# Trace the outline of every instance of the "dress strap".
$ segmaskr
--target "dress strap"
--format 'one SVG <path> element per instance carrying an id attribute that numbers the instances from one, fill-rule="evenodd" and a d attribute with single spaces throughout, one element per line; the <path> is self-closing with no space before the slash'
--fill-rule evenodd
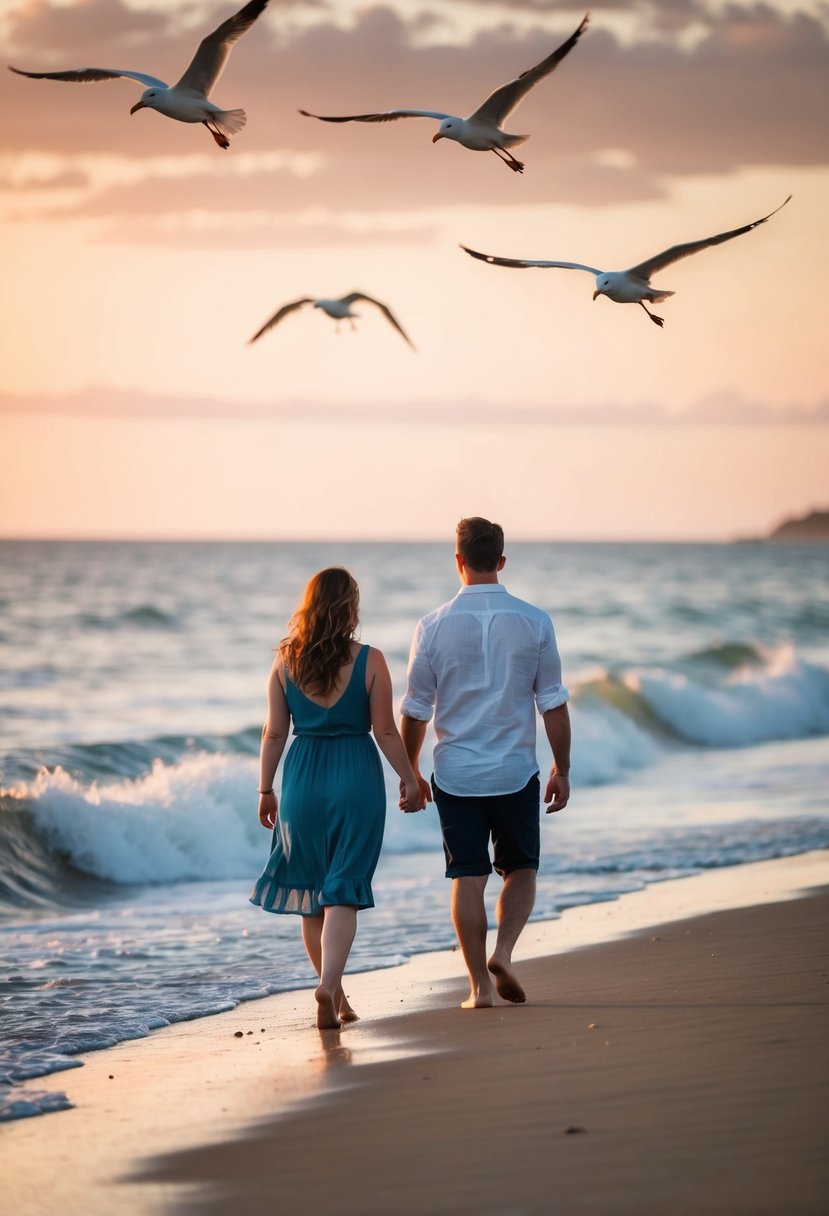
<path id="1" fill-rule="evenodd" d="M 370 647 L 366 644 L 362 644 L 359 652 L 355 659 L 354 664 L 348 686 L 344 695 L 358 696 L 366 694 L 366 683 L 365 674 L 368 654 Z"/>

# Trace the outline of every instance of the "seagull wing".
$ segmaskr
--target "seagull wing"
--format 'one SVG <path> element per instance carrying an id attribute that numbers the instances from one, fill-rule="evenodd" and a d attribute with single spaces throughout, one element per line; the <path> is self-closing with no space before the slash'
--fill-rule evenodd
<path id="1" fill-rule="evenodd" d="M 490 264 L 514 268 L 561 268 L 583 270 L 595 276 L 603 272 L 597 268 L 577 263 L 559 261 L 533 260 L 523 260 L 498 257 L 473 250 L 460 244 L 460 248 L 471 256 Z"/>
<path id="2" fill-rule="evenodd" d="M 376 306 L 410 346 L 414 350 L 416 349 L 408 335 L 387 306 L 381 302 L 363 293 L 357 292 L 353 292 L 343 298 L 342 302 L 350 305 L 358 301 L 363 301 L 368 302 Z"/>
<path id="3" fill-rule="evenodd" d="M 283 319 L 287 315 L 301 308 L 306 304 L 314 302 L 312 297 L 305 297 L 283 306 L 249 339 L 249 344 L 253 343 L 266 333 Z"/>
<path id="4" fill-rule="evenodd" d="M 653 274 L 675 262 L 692 255 L 706 248 L 723 243 L 731 239 L 748 232 L 764 223 L 789 202 L 792 196 L 790 194 L 780 206 L 767 215 L 737 229 L 722 233 L 703 239 L 674 246 L 638 265 L 629 269 L 627 274 L 649 281 Z"/>
<path id="5" fill-rule="evenodd" d="M 269 0 L 251 0 L 245 6 L 202 40 L 191 63 L 177 84 L 177 88 L 190 89 L 208 96 L 216 84 L 224 68 L 233 45 L 252 25 L 268 5 Z"/>
<path id="6" fill-rule="evenodd" d="M 33 72 L 25 71 L 9 66 L 9 70 L 17 74 L 35 79 L 49 79 L 68 82 L 85 83 L 96 82 L 120 78 L 127 78 L 135 80 L 149 87 L 168 88 L 167 84 L 163 81 L 145 73 L 123 70 L 99 68 L 91 68 L 53 72 Z"/>
<path id="7" fill-rule="evenodd" d="M 339 123 L 354 121 L 358 122 L 381 123 L 395 121 L 402 118 L 417 117 L 435 119 L 441 121 L 452 116 L 442 112 L 411 109 L 403 109 L 377 113 L 345 116 L 322 116 L 300 109 L 299 113 L 307 117 L 311 117 L 321 121 Z"/>
<path id="8" fill-rule="evenodd" d="M 589 14 L 584 17 L 578 28 L 561 46 L 539 64 L 523 73 L 517 78 L 495 90 L 487 99 L 469 118 L 473 120 L 499 126 L 532 88 L 541 80 L 550 74 L 574 47 L 587 27 L 589 19 Z"/>

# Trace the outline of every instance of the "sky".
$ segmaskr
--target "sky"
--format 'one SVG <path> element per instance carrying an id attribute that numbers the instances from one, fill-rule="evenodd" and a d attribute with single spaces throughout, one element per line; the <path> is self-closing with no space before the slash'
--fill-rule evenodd
<path id="1" fill-rule="evenodd" d="M 506 130 L 531 136 L 521 151 L 526 173 L 513 174 L 494 156 L 431 140 L 438 124 L 424 119 L 379 125 L 319 123 L 297 112 L 354 113 L 408 106 L 468 114 L 496 87 L 542 59 L 577 27 L 585 9 L 559 0 L 274 0 L 236 46 L 213 100 L 248 111 L 248 124 L 222 152 L 202 127 L 130 110 L 142 87 L 126 80 L 81 86 L 0 74 L 0 336 L 0 536 L 442 539 L 461 515 L 488 514 L 517 539 L 727 539 L 762 534 L 786 516 L 829 505 L 829 394 L 824 280 L 829 269 L 829 3 L 824 0 L 597 0 L 580 44 L 507 120 Z M 201 38 L 235 9 L 229 0 L 0 0 L 0 34 L 6 62 L 30 71 L 92 66 L 138 69 L 175 82 Z M 661 271 L 654 282 L 677 293 L 655 309 L 667 322 L 660 331 L 638 307 L 591 299 L 594 281 L 581 271 L 500 269 L 467 258 L 458 243 L 509 257 L 561 259 L 621 270 L 673 244 L 741 226 L 772 211 L 791 193 L 792 201 L 760 229 Z M 363 305 L 354 332 L 311 309 L 298 310 L 253 346 L 249 338 L 284 302 L 363 291 L 390 305 L 418 348 L 414 353 L 371 305 Z"/>

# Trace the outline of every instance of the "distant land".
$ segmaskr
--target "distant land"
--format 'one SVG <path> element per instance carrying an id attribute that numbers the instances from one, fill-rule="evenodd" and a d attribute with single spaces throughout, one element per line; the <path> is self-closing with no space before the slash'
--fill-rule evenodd
<path id="1" fill-rule="evenodd" d="M 813 510 L 804 516 L 789 518 L 780 523 L 768 536 L 768 540 L 785 542 L 790 541 L 818 541 L 825 542 L 829 541 L 829 510 Z"/>

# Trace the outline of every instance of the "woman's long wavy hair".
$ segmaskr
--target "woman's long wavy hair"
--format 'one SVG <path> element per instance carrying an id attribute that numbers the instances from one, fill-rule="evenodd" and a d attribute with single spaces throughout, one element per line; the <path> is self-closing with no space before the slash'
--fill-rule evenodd
<path id="1" fill-rule="evenodd" d="M 312 577 L 305 590 L 303 601 L 289 622 L 289 635 L 280 642 L 279 654 L 293 682 L 305 691 L 325 697 L 335 688 L 340 669 L 351 661 L 351 645 L 358 625 L 359 601 L 359 588 L 351 574 L 342 567 L 325 568 Z"/>

